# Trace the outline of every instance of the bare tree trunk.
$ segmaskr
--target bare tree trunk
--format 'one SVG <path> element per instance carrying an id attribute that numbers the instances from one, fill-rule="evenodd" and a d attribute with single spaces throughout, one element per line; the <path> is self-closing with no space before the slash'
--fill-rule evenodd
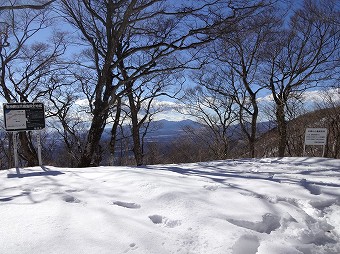
<path id="1" fill-rule="evenodd" d="M 250 156 L 251 158 L 255 158 L 255 138 L 253 137 L 252 136 L 249 140 L 249 150 Z"/>
<path id="2" fill-rule="evenodd" d="M 340 132 L 338 132 L 338 133 L 334 138 L 335 140 L 334 141 L 333 148 L 332 146 L 333 150 L 334 154 L 333 153 L 333 158 L 335 158 L 335 159 L 340 157 L 339 155 L 340 153 Z"/>
<path id="3" fill-rule="evenodd" d="M 33 146 L 32 142 L 31 141 L 27 136 L 28 134 L 25 132 L 19 132 L 19 137 L 21 148 L 21 155 L 24 157 L 28 164 L 28 166 L 36 166 L 39 164 L 38 159 L 37 153 Z"/>
<path id="4" fill-rule="evenodd" d="M 31 9 L 40 10 L 45 8 L 57 0 L 48 0 L 50 1 L 43 2 L 40 4 L 22 4 L 14 5 L 16 4 L 8 5 L 3 5 L 3 3 L 0 7 L 0 11 L 9 10 L 29 9 Z"/>
<path id="5" fill-rule="evenodd" d="M 255 157 L 255 147 L 257 131 L 257 126 L 258 110 L 259 112 L 255 94 L 252 98 L 253 111 L 251 125 L 251 135 L 249 141 L 249 147 L 251 159 Z"/>
<path id="6" fill-rule="evenodd" d="M 251 97 L 252 103 L 253 111 L 251 114 L 251 122 L 250 131 L 242 119 L 243 117 L 243 107 L 240 103 L 241 108 L 239 113 L 241 129 L 246 136 L 248 140 L 248 148 L 249 154 L 251 158 L 255 158 L 256 137 L 257 133 L 257 126 L 258 110 L 259 112 L 258 107 L 255 96 L 253 97 L 254 96 Z"/>
<path id="7" fill-rule="evenodd" d="M 103 156 L 103 150 L 101 145 L 99 143 L 94 153 L 93 159 L 93 163 L 90 163 L 95 166 L 99 166 L 102 160 Z"/>
<path id="8" fill-rule="evenodd" d="M 222 156 L 218 156 L 221 157 L 217 159 L 221 159 L 224 160 L 228 159 L 229 151 L 229 149 L 228 140 L 226 140 L 222 143 L 224 143 L 223 146 L 223 152 Z"/>
<path id="9" fill-rule="evenodd" d="M 127 94 L 129 101 L 130 109 L 132 126 L 131 128 L 133 143 L 133 151 L 137 167 L 143 165 L 143 152 L 141 143 L 140 132 L 140 125 L 138 122 L 138 109 L 135 104 L 134 99 L 132 88 L 131 86 L 127 89 L 128 94 Z"/>
<path id="10" fill-rule="evenodd" d="M 94 112 L 91 126 L 88 133 L 87 140 L 85 147 L 79 161 L 78 167 L 86 167 L 90 166 L 92 161 L 93 155 L 95 151 L 98 147 L 100 140 L 106 124 L 106 121 L 108 117 L 108 111 L 109 111 L 108 107 L 104 107 L 104 103 L 102 102 L 95 108 Z"/>
<path id="11" fill-rule="evenodd" d="M 135 128 L 133 128 L 132 132 L 134 145 L 133 150 L 136 163 L 137 166 L 139 166 L 143 165 L 144 161 L 144 157 L 140 140 L 139 129 Z"/>
<path id="12" fill-rule="evenodd" d="M 281 103 L 276 105 L 276 116 L 277 126 L 279 134 L 278 149 L 278 156 L 280 157 L 284 157 L 285 153 L 286 146 L 287 140 L 287 124 L 285 120 L 284 104 Z"/>
<path id="13" fill-rule="evenodd" d="M 121 113 L 121 98 L 119 97 L 118 96 L 117 101 L 116 112 L 114 122 L 112 126 L 111 133 L 111 137 L 109 146 L 110 152 L 110 156 L 111 156 L 110 160 L 112 165 L 113 165 L 115 151 L 116 141 L 117 137 L 116 137 L 120 119 Z"/>

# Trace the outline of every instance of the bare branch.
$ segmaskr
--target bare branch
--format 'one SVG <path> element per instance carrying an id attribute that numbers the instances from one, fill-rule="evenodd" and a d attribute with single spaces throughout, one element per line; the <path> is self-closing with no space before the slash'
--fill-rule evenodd
<path id="1" fill-rule="evenodd" d="M 12 5 L 4 5 L 0 6 L 0 11 L 9 10 L 15 10 L 28 9 L 41 10 L 45 8 L 57 0 L 50 0 L 43 4 L 36 4 L 38 5 L 30 4 Z"/>

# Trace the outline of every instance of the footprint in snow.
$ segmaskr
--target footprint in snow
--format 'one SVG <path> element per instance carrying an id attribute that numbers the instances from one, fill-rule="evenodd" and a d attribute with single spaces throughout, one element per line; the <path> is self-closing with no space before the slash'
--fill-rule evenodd
<path id="1" fill-rule="evenodd" d="M 260 243 L 258 237 L 251 235 L 243 235 L 236 241 L 232 248 L 233 252 L 231 253 L 236 254 L 253 254 L 257 253 L 258 248 L 260 245 Z"/>
<path id="2" fill-rule="evenodd" d="M 333 205 L 340 205 L 340 197 L 336 199 L 323 200 L 313 201 L 311 201 L 309 202 L 311 206 L 319 210 L 324 211 L 324 209 L 325 209 Z"/>
<path id="3" fill-rule="evenodd" d="M 128 253 L 129 251 L 133 251 L 139 248 L 138 247 L 136 244 L 137 243 L 131 243 L 130 245 L 129 243 L 129 248 L 124 251 L 124 253 Z"/>
<path id="4" fill-rule="evenodd" d="M 304 187 L 306 189 L 313 195 L 319 195 L 321 194 L 321 190 L 320 187 L 316 186 L 315 184 L 309 183 L 306 179 L 302 179 L 300 182 L 300 185 Z"/>
<path id="5" fill-rule="evenodd" d="M 281 226 L 280 219 L 280 217 L 273 214 L 268 213 L 262 216 L 262 221 L 258 222 L 253 222 L 244 220 L 228 219 L 227 220 L 228 222 L 237 226 L 245 228 L 261 233 L 265 233 L 269 234 L 273 231 L 277 229 Z"/>
<path id="6" fill-rule="evenodd" d="M 0 202 L 7 202 L 13 200 L 13 198 L 11 197 L 7 197 L 5 198 L 0 198 Z"/>
<path id="7" fill-rule="evenodd" d="M 158 215 L 153 215 L 149 216 L 149 218 L 154 224 L 165 226 L 163 227 L 173 228 L 178 226 L 181 225 L 181 221 L 179 220 L 171 220 L 168 218 L 164 216 Z"/>
<path id="8" fill-rule="evenodd" d="M 68 203 L 78 203 L 82 202 L 78 199 L 70 195 L 63 195 L 62 197 L 63 201 L 67 202 Z"/>
<path id="9" fill-rule="evenodd" d="M 132 209 L 137 209 L 141 208 L 141 205 L 134 203 L 125 202 L 119 201 L 114 201 L 113 204 L 121 207 Z"/>
<path id="10" fill-rule="evenodd" d="M 206 186 L 202 186 L 207 190 L 211 191 L 215 191 L 220 187 L 217 185 L 204 185 Z"/>
<path id="11" fill-rule="evenodd" d="M 84 190 L 80 189 L 69 189 L 65 190 L 65 192 L 70 193 L 78 192 L 82 192 Z"/>

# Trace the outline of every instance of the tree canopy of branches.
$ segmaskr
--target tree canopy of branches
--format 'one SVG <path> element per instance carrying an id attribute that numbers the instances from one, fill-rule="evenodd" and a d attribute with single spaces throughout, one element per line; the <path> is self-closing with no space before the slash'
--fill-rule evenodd
<path id="1" fill-rule="evenodd" d="M 64 36 L 60 33 L 53 37 L 49 43 L 45 42 L 34 42 L 34 37 L 42 30 L 47 28 L 50 24 L 47 10 L 33 10 L 29 7 L 18 10 L 9 9 L 1 12 L 1 18 L 7 21 L 5 23 L 6 28 L 1 37 L 1 45 L 6 47 L 0 47 L 0 95 L 4 98 L 6 102 L 32 102 L 42 98 L 47 94 L 50 89 L 49 83 L 50 79 L 58 69 L 62 68 L 57 63 L 59 58 L 65 53 L 65 47 Z M 20 132 L 19 137 L 21 145 L 21 157 L 28 162 L 28 165 L 35 165 L 38 160 L 36 152 L 31 142 L 30 133 Z"/>
<path id="2" fill-rule="evenodd" d="M 235 122 L 234 103 L 232 97 L 225 96 L 220 94 L 218 95 L 203 86 L 199 86 L 187 90 L 185 95 L 182 99 L 185 106 L 183 109 L 179 109 L 182 113 L 191 115 L 195 117 L 199 123 L 201 123 L 205 128 L 196 130 L 186 129 L 191 135 L 194 134 L 194 139 L 203 139 L 205 143 L 214 154 L 214 159 L 227 159 L 230 148 L 230 138 L 231 136 L 229 126 Z"/>
<path id="3" fill-rule="evenodd" d="M 28 9 L 41 10 L 52 4 L 52 3 L 56 1 L 57 0 L 50 0 L 44 2 L 34 1 L 31 3 L 29 2 L 17 3 L 9 5 L 1 5 L 0 7 L 0 11 L 9 10 L 17 10 Z"/>
<path id="4" fill-rule="evenodd" d="M 338 88 L 339 74 L 340 18 L 339 3 L 334 0 L 307 0 L 282 14 L 277 1 L 215 0 L 182 1 L 168 0 L 16 0 L 0 5 L 0 97 L 7 102 L 30 102 L 42 99 L 46 106 L 48 116 L 56 119 L 47 124 L 53 126 L 63 143 L 68 162 L 73 166 L 83 167 L 100 163 L 102 159 L 103 145 L 107 145 L 113 158 L 117 144 L 119 128 L 128 142 L 124 146 L 127 162 L 133 160 L 132 151 L 137 165 L 144 164 L 144 138 L 150 122 L 159 110 L 155 103 L 160 96 L 174 95 L 179 89 L 186 88 L 183 100 L 186 105 L 185 113 L 189 112 L 202 122 L 206 128 L 199 138 L 209 146 L 213 158 L 226 159 L 230 153 L 230 126 L 237 121 L 243 134 L 241 145 L 247 144 L 247 152 L 242 151 L 242 156 L 255 157 L 257 140 L 259 136 L 258 123 L 261 110 L 260 95 L 271 95 L 273 108 L 270 113 L 275 120 L 279 136 L 276 156 L 292 155 L 295 150 L 287 145 L 294 137 L 288 137 L 287 122 L 289 117 L 295 118 L 298 114 L 296 110 L 302 102 L 303 95 L 308 89 L 335 84 Z M 31 165 L 36 164 L 37 156 L 29 133 L 21 132 L 19 136 L 21 149 L 20 156 Z M 41 31 L 47 30 L 52 33 L 50 26 L 61 22 L 72 35 L 72 40 L 66 38 L 66 34 L 53 29 L 53 35 L 48 39 Z M 338 125 L 334 124 L 332 137 L 337 137 L 334 147 L 338 148 Z M 110 137 L 102 136 L 107 126 L 111 127 Z M 72 52 L 68 50 L 66 41 L 72 43 Z M 328 153 L 338 156 L 334 149 Z M 330 113 L 337 112 L 338 106 L 333 109 Z"/>
<path id="5" fill-rule="evenodd" d="M 189 2 L 178 4 L 174 1 L 154 0 L 122 0 L 115 2 L 110 1 L 62 0 L 63 9 L 66 19 L 78 29 L 82 41 L 88 48 L 83 52 L 87 60 L 78 63 L 94 73 L 97 79 L 89 96 L 91 111 L 93 116 L 83 154 L 80 161 L 79 166 L 86 166 L 90 165 L 94 151 L 98 147 L 100 139 L 107 121 L 110 107 L 116 102 L 118 97 L 124 94 L 132 94 L 142 77 L 168 71 L 174 71 L 190 67 L 196 55 L 184 54 L 183 52 L 215 39 L 215 35 L 207 32 L 213 28 L 221 27 L 239 18 L 239 9 L 243 10 L 240 15 L 245 15 L 244 10 L 251 12 L 258 7 L 259 3 L 246 5 L 234 6 L 228 1 L 203 1 Z"/>
<path id="6" fill-rule="evenodd" d="M 238 121 L 242 131 L 248 140 L 250 157 L 255 157 L 255 144 L 257 136 L 257 125 L 259 112 L 258 97 L 258 93 L 265 87 L 261 86 L 259 69 L 261 65 L 261 55 L 265 50 L 266 43 L 273 28 L 279 24 L 278 19 L 274 17 L 272 7 L 268 7 L 265 11 L 260 12 L 253 16 L 250 16 L 235 24 L 232 31 L 220 31 L 218 38 L 212 46 L 208 48 L 208 55 L 213 59 L 210 64 L 210 68 L 204 70 L 200 76 L 215 76 L 212 80 L 208 77 L 203 83 L 201 78 L 199 83 L 216 93 L 226 97 L 231 97 L 238 106 Z M 218 76 L 219 82 L 215 82 Z"/>
<path id="7" fill-rule="evenodd" d="M 302 95 L 306 90 L 320 86 L 325 86 L 330 80 L 338 77 L 340 36 L 339 35 L 339 8 L 334 1 L 318 1 L 306 0 L 296 11 L 289 10 L 290 15 L 286 16 L 275 6 L 267 6 L 263 12 L 258 12 L 254 15 L 235 23 L 230 31 L 217 31 L 218 39 L 207 49 L 209 62 L 206 67 L 199 72 L 198 83 L 204 86 L 217 94 L 233 98 L 239 109 L 238 116 L 241 129 L 248 140 L 250 157 L 255 157 L 255 146 L 257 134 L 257 125 L 259 112 L 258 92 L 271 94 L 275 106 L 273 110 L 279 134 L 278 151 L 278 156 L 284 156 L 287 143 L 287 117 L 296 115 L 296 106 Z"/>
<path id="8" fill-rule="evenodd" d="M 338 55 L 340 43 L 339 14 L 339 10 L 332 1 L 319 1 L 305 0 L 302 8 L 296 11 L 291 18 L 287 28 L 283 27 L 272 34 L 271 41 L 268 42 L 267 53 L 263 55 L 265 62 L 263 71 L 265 79 L 263 82 L 271 92 L 276 106 L 275 112 L 277 125 L 279 136 L 278 154 L 281 158 L 285 155 L 285 151 L 287 139 L 287 132 L 286 111 L 289 110 L 289 101 L 300 97 L 302 93 L 308 89 L 319 86 L 323 82 L 325 83 L 336 75 L 334 69 L 339 66 L 339 55 Z"/>

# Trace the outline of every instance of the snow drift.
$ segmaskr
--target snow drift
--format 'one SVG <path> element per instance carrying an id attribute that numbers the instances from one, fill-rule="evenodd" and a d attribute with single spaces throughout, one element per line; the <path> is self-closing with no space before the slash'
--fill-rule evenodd
<path id="1" fill-rule="evenodd" d="M 138 167 L 58 168 L 47 166 L 0 171 L 0 253 L 153 253 L 256 254 L 293 254 L 340 253 L 340 160 L 317 158 L 265 158 L 267 159 L 232 160 L 180 165 L 162 165 Z"/>

